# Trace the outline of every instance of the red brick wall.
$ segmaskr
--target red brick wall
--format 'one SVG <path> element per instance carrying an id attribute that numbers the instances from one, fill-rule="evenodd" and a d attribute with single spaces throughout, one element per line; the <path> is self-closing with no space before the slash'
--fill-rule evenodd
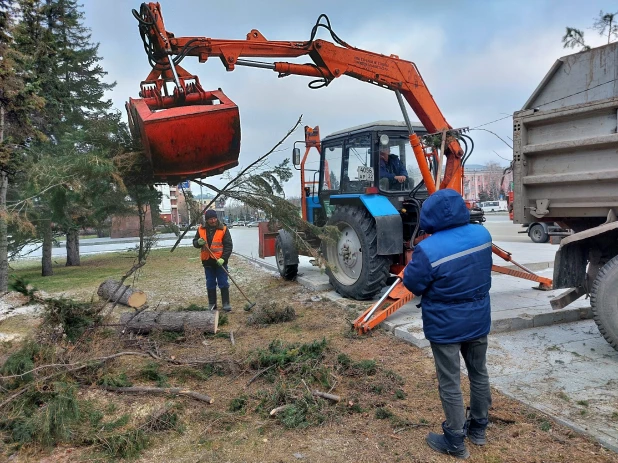
<path id="1" fill-rule="evenodd" d="M 135 237 L 139 237 L 139 217 L 135 215 L 133 216 L 116 216 L 112 217 L 111 238 Z M 146 221 L 145 226 L 147 230 L 152 230 L 152 218 L 149 210 L 148 209 L 145 219 Z"/>

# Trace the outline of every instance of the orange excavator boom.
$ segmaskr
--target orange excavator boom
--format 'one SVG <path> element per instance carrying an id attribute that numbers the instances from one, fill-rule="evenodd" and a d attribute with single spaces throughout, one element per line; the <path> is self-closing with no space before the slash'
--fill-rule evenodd
<path id="1" fill-rule="evenodd" d="M 143 3 L 139 13 L 134 10 L 148 57 L 154 69 L 142 86 L 141 95 L 150 111 L 163 112 L 159 127 L 165 126 L 165 108 L 181 108 L 193 114 L 202 110 L 201 121 L 206 129 L 202 134 L 175 141 L 173 146 L 180 151 L 194 152 L 200 143 L 209 143 L 208 125 L 212 123 L 220 137 L 222 124 L 217 118 L 225 112 L 235 113 L 236 117 L 228 117 L 228 137 L 224 137 L 231 148 L 226 150 L 223 142 L 217 147 L 227 162 L 237 157 L 240 144 L 240 130 L 237 109 L 230 100 L 220 99 L 223 103 L 209 103 L 216 95 L 203 96 L 199 82 L 192 88 L 187 88 L 184 79 L 198 79 L 185 73 L 179 65 L 186 56 L 195 56 L 203 63 L 212 57 L 218 57 L 229 72 L 240 66 L 246 66 L 270 69 L 278 73 L 279 77 L 302 75 L 316 78 L 309 87 L 319 88 L 344 75 L 391 90 L 396 92 L 405 120 L 409 122 L 403 100 L 405 99 L 429 133 L 444 133 L 452 129 L 438 107 L 415 64 L 393 55 L 388 56 L 352 47 L 337 37 L 324 14 L 319 17 L 308 41 L 269 41 L 256 29 L 251 30 L 244 40 L 231 40 L 200 37 L 178 37 L 166 30 L 159 3 Z M 447 159 L 443 178 L 437 187 L 429 168 L 423 146 L 409 124 L 411 144 L 425 183 L 430 194 L 437 188 L 451 188 L 462 193 L 463 168 L 462 163 L 463 151 L 455 137 L 448 137 L 444 152 Z M 225 166 L 225 162 L 213 162 L 212 158 L 217 157 L 217 153 L 209 152 L 201 158 L 190 159 L 189 164 L 195 164 L 192 170 L 201 175 L 206 174 L 216 164 L 215 170 Z M 296 58 L 308 55 L 312 63 L 300 64 L 282 61 L 264 62 L 249 60 L 244 58 Z M 134 115 L 134 125 L 139 126 L 148 113 L 136 114 L 135 108 L 140 100 L 130 100 L 127 110 Z M 156 152 L 156 156 L 167 159 L 162 165 L 167 166 L 181 157 L 164 151 L 172 147 L 167 146 Z M 320 26 L 330 31 L 335 43 L 313 38 Z M 174 83 L 176 87 L 173 93 L 162 95 L 165 88 L 161 81 Z M 161 141 L 154 142 L 142 132 L 141 136 L 146 145 L 158 148 Z M 201 161 L 207 169 L 198 166 Z M 164 107 L 165 96 L 169 97 Z M 143 92 L 146 87 L 151 93 Z"/>

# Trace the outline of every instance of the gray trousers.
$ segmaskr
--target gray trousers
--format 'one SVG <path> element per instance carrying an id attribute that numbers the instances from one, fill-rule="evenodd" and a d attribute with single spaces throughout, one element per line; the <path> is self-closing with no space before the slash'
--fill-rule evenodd
<path id="1" fill-rule="evenodd" d="M 460 383 L 460 351 L 468 371 L 468 376 L 470 383 L 470 419 L 480 420 L 488 418 L 488 411 L 491 404 L 491 395 L 488 372 L 486 366 L 487 336 L 478 339 L 461 343 L 447 344 L 439 344 L 431 343 L 439 385 L 439 393 L 446 420 L 445 426 L 455 432 L 463 431 L 466 420 L 465 411 Z"/>

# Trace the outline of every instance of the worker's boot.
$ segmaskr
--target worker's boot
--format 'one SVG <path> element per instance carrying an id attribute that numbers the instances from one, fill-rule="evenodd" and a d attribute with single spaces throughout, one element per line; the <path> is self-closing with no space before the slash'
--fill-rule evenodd
<path id="1" fill-rule="evenodd" d="M 220 288 L 222 300 L 222 310 L 226 312 L 231 312 L 232 308 L 230 304 L 229 292 L 229 288 L 225 287 L 227 288 Z"/>
<path id="2" fill-rule="evenodd" d="M 433 449 L 441 453 L 452 456 L 456 458 L 465 459 L 471 456 L 464 443 L 465 435 L 464 431 L 453 431 L 446 427 L 445 422 L 441 425 L 445 434 L 429 433 L 426 439 L 427 444 Z"/>
<path id="3" fill-rule="evenodd" d="M 487 418 L 479 420 L 470 419 L 467 429 L 467 437 L 473 444 L 481 446 L 486 444 L 486 430 L 488 423 L 488 419 Z"/>
<path id="4" fill-rule="evenodd" d="M 207 288 L 208 298 L 208 305 L 210 310 L 217 310 L 217 293 L 216 288 Z"/>

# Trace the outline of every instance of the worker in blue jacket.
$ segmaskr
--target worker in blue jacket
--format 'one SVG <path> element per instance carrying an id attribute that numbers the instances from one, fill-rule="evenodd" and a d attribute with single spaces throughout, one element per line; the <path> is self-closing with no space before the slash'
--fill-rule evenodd
<path id="1" fill-rule="evenodd" d="M 473 444 L 482 445 L 486 444 L 485 430 L 488 423 L 488 412 L 491 402 L 489 379 L 486 366 L 487 337 L 491 324 L 489 291 L 491 286 L 492 246 L 490 233 L 481 225 L 469 223 L 469 212 L 460 194 L 450 188 L 434 192 L 423 204 L 420 216 L 420 228 L 431 236 L 420 242 L 414 249 L 412 259 L 405 268 L 403 283 L 412 293 L 421 297 L 423 328 L 426 337 L 431 344 L 439 385 L 439 393 L 446 419 L 442 424 L 443 434 L 429 433 L 426 442 L 434 450 L 460 458 L 467 458 L 469 454 L 464 442 L 466 435 Z M 460 352 L 467 368 L 470 385 L 470 412 L 467 420 L 460 384 Z"/>

